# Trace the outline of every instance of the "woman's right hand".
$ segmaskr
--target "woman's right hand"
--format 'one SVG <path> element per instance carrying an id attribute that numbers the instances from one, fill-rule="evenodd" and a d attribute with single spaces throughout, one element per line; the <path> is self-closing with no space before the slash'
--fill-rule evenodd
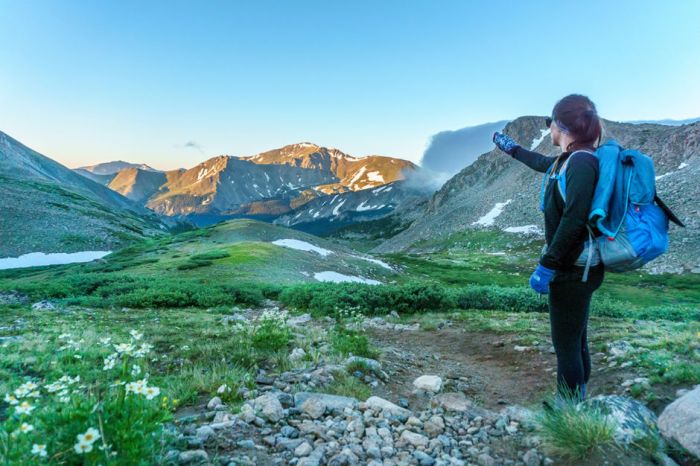
<path id="1" fill-rule="evenodd" d="M 499 132 L 495 132 L 492 139 L 499 149 L 508 154 L 512 155 L 519 146 L 513 139 L 508 136 L 504 134 Z"/>

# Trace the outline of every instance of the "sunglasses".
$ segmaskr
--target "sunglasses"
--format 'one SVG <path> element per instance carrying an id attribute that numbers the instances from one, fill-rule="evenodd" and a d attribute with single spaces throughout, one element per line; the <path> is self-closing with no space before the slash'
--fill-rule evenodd
<path id="1" fill-rule="evenodd" d="M 570 132 L 568 128 L 560 121 L 557 120 L 556 123 L 559 130 L 564 133 L 568 133 Z M 550 129 L 551 125 L 554 121 L 551 117 L 547 117 L 545 120 L 546 127 Z"/>

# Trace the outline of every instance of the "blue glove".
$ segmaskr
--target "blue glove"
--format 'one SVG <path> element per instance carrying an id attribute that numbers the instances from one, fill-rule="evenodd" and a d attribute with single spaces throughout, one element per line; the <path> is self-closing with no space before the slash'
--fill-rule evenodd
<path id="1" fill-rule="evenodd" d="M 531 288 L 535 291 L 541 294 L 549 294 L 549 284 L 554 274 L 554 270 L 547 268 L 540 264 L 538 264 L 535 270 L 531 276 L 529 282 Z"/>
<path id="2" fill-rule="evenodd" d="M 503 133 L 495 132 L 493 136 L 493 141 L 498 147 L 502 151 L 512 155 L 519 146 L 513 139 Z"/>

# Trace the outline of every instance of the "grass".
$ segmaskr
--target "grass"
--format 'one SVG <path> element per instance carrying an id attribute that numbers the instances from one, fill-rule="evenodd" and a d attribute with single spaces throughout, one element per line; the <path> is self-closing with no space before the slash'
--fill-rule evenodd
<path id="1" fill-rule="evenodd" d="M 540 428 L 539 434 L 545 446 L 549 453 L 570 462 L 590 461 L 593 457 L 609 455 L 611 451 L 617 450 L 618 455 L 623 452 L 616 444 L 614 440 L 615 425 L 599 411 L 592 409 L 577 410 L 575 403 L 569 401 L 559 408 L 551 411 L 543 411 L 538 420 Z"/>

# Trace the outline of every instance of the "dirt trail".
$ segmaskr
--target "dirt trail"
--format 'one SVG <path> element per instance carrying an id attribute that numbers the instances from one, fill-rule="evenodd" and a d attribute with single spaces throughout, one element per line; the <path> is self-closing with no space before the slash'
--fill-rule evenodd
<path id="1" fill-rule="evenodd" d="M 543 398 L 555 390 L 556 358 L 554 354 L 537 347 L 530 347 L 523 351 L 516 351 L 512 335 L 467 331 L 459 329 L 445 328 L 440 330 L 421 331 L 402 331 L 375 329 L 368 330 L 368 335 L 376 346 L 382 349 L 381 361 L 385 371 L 391 376 L 389 382 L 374 389 L 375 394 L 396 401 L 405 397 L 412 409 L 419 409 L 427 404 L 427 399 L 414 395 L 412 383 L 415 378 L 423 374 L 439 375 L 447 385 L 444 391 L 462 391 L 479 406 L 497 410 L 508 405 L 538 406 Z M 596 372 L 600 356 L 593 355 L 594 372 L 592 376 L 593 394 L 611 392 L 618 387 L 625 374 Z"/>

